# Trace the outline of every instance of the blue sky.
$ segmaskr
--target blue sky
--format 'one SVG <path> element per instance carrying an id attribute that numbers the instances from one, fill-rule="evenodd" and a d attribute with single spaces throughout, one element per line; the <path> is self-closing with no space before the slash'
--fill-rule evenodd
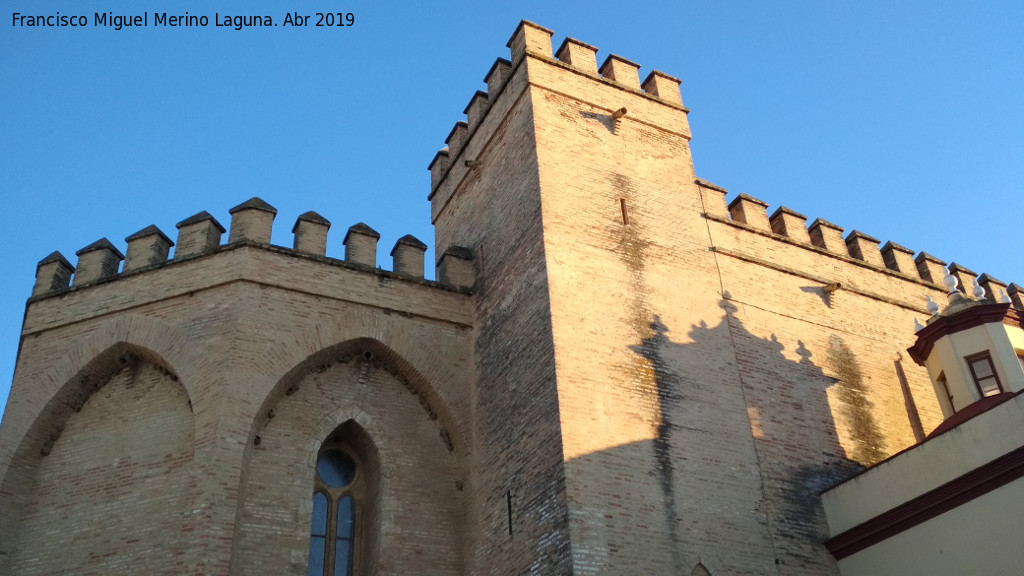
<path id="1" fill-rule="evenodd" d="M 25 300 L 30 295 L 37 261 L 57 249 L 73 262 L 77 250 L 104 236 L 125 250 L 124 237 L 152 223 L 176 238 L 175 223 L 203 209 L 229 225 L 228 209 L 256 195 L 278 208 L 273 242 L 290 246 L 290 229 L 301 212 L 315 210 L 333 222 L 327 255 L 342 258 L 344 230 L 362 220 L 381 232 L 380 264 L 390 269 L 388 254 L 396 239 L 408 232 L 432 245 L 426 167 L 497 56 L 508 57 L 505 44 L 519 20 L 526 18 L 554 30 L 554 47 L 567 35 L 599 47 L 599 61 L 612 52 L 642 64 L 641 78 L 653 67 L 680 78 L 694 137 L 692 147 L 697 174 L 730 190 L 792 209 L 984 272 L 1006 282 L 1024 283 L 1020 253 L 1024 167 L 1024 2 L 999 2 L 643 2 L 374 2 L 113 0 L 62 2 L 7 0 L 0 21 L 0 192 L 6 223 L 0 230 L 0 405 L 12 380 Z M 280 23 L 288 11 L 309 14 L 327 10 L 355 13 L 353 27 L 235 29 L 212 26 L 215 14 L 269 14 Z M 187 12 L 211 19 L 208 28 L 155 28 L 93 28 L 93 13 Z M 51 14 L 87 14 L 87 28 L 12 27 L 12 13 Z"/>

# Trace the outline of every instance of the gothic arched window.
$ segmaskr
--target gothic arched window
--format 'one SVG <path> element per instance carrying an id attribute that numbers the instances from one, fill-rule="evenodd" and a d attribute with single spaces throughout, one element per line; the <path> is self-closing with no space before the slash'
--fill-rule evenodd
<path id="1" fill-rule="evenodd" d="M 313 510 L 310 535 L 310 550 L 307 576 L 352 576 L 358 563 L 356 542 L 360 535 L 359 529 L 365 482 L 357 460 L 347 446 L 337 441 L 327 441 L 321 450 L 316 463 L 316 475 L 313 498 Z"/>

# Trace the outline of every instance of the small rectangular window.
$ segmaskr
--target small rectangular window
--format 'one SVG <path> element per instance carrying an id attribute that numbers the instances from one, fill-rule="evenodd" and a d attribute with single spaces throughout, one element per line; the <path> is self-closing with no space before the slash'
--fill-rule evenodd
<path id="1" fill-rule="evenodd" d="M 1002 389 L 990 356 L 988 352 L 965 358 L 969 366 L 976 385 L 983 398 L 1001 393 Z"/>

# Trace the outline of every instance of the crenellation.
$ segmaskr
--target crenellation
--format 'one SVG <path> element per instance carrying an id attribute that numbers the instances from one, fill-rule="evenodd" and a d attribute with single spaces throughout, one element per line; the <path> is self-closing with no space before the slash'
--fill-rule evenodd
<path id="1" fill-rule="evenodd" d="M 527 53 L 546 59 L 552 59 L 551 39 L 553 31 L 523 19 L 514 32 L 507 44 L 512 56 L 511 63 L 516 66 Z"/>
<path id="2" fill-rule="evenodd" d="M 455 125 L 445 140 L 449 150 L 449 154 L 452 159 L 458 157 L 469 136 L 469 126 L 467 122 L 459 120 Z"/>
<path id="3" fill-rule="evenodd" d="M 1008 285 L 994 278 L 986 273 L 982 273 L 978 278 L 978 283 L 985 291 L 984 299 L 994 300 L 998 300 L 1002 294 L 1006 292 Z"/>
<path id="4" fill-rule="evenodd" d="M 942 281 L 946 274 L 945 262 L 925 252 L 921 252 L 915 257 L 914 261 L 920 276 L 925 281 L 941 285 Z"/>
<path id="5" fill-rule="evenodd" d="M 780 206 L 768 217 L 764 216 L 768 204 L 746 194 L 739 194 L 727 206 L 724 199 L 728 193 L 726 189 L 697 177 L 694 181 L 701 196 L 703 208 L 708 217 L 744 225 L 759 231 L 772 233 L 800 243 L 807 243 L 842 257 L 858 261 L 871 267 L 894 272 L 932 284 L 940 284 L 947 273 L 944 262 L 923 251 L 915 259 L 913 250 L 890 241 L 879 247 L 879 240 L 858 230 L 853 230 L 844 238 L 844 229 L 821 218 L 816 218 L 810 225 L 806 226 L 807 217 L 785 206 Z M 956 264 L 960 277 L 965 274 L 966 290 L 971 290 L 973 273 Z M 1006 286 L 996 281 L 999 286 Z"/>
<path id="6" fill-rule="evenodd" d="M 816 218 L 812 223 L 808 229 L 809 236 L 813 245 L 836 254 L 847 255 L 848 251 L 842 234 L 844 229 L 821 218 Z"/>
<path id="7" fill-rule="evenodd" d="M 177 223 L 178 233 L 174 256 L 175 260 L 201 255 L 217 248 L 220 244 L 221 235 L 227 230 L 211 215 L 207 211 L 202 211 Z"/>
<path id="8" fill-rule="evenodd" d="M 124 260 L 124 256 L 106 237 L 101 239 L 77 251 L 78 261 L 72 281 L 72 286 L 79 286 L 116 277 L 122 260 Z"/>
<path id="9" fill-rule="evenodd" d="M 641 85 L 644 92 L 665 102 L 679 106 L 683 106 L 681 94 L 681 80 L 657 70 L 652 70 Z"/>
<path id="10" fill-rule="evenodd" d="M 416 278 L 424 278 L 424 254 L 427 249 L 427 245 L 411 235 L 405 235 L 398 239 L 390 254 L 393 258 L 393 272 L 406 275 Z"/>
<path id="11" fill-rule="evenodd" d="M 1011 300 L 1013 307 L 1020 311 L 1024 311 L 1024 288 L 1014 283 L 1010 283 L 1007 288 L 1007 293 Z"/>
<path id="12" fill-rule="evenodd" d="M 472 251 L 467 248 L 459 246 L 452 246 L 445 250 L 437 262 L 436 273 L 438 282 L 445 285 L 460 288 L 471 289 L 475 283 L 475 275 Z"/>
<path id="13" fill-rule="evenodd" d="M 708 215 L 724 219 L 730 219 L 729 210 L 725 198 L 728 193 L 726 189 L 721 187 L 701 178 L 696 178 L 695 181 L 701 194 L 702 204 L 705 211 Z"/>
<path id="14" fill-rule="evenodd" d="M 524 20 L 517 27 L 508 44 L 513 57 L 511 61 L 499 57 L 486 75 L 487 92 L 477 91 L 464 110 L 468 121 L 458 121 L 445 139 L 447 154 L 443 150 L 436 155 L 428 167 L 431 173 L 431 197 L 452 170 L 454 160 L 458 158 L 485 118 L 522 58 L 527 54 L 554 64 L 551 49 L 552 31 Z M 639 65 L 617 55 L 610 55 L 599 71 L 596 62 L 597 47 L 572 38 L 566 38 L 558 48 L 557 60 L 575 70 L 630 90 L 674 107 L 682 109 L 682 100 L 679 90 L 680 80 L 660 71 L 652 71 L 645 80 L 642 89 L 638 77 Z M 620 104 L 611 115 L 616 120 L 628 111 Z M 468 158 L 463 161 L 467 168 L 474 168 L 479 159 Z M 688 139 L 688 127 L 684 122 L 683 131 Z M 466 173 L 457 173 L 459 180 Z"/>
<path id="15" fill-rule="evenodd" d="M 591 45 L 569 37 L 567 36 L 556 52 L 555 57 L 562 62 L 581 72 L 592 75 L 598 75 L 598 70 L 596 56 L 598 49 Z"/>
<path id="16" fill-rule="evenodd" d="M 245 241 L 269 244 L 271 238 L 273 221 L 277 213 L 276 209 L 258 197 L 254 197 L 230 209 L 229 213 L 232 217 L 228 243 Z"/>
<path id="17" fill-rule="evenodd" d="M 806 228 L 807 224 L 807 217 L 799 213 L 784 206 L 780 206 L 769 218 L 770 226 L 772 231 L 777 234 L 785 236 L 802 243 L 810 243 L 810 238 Z"/>
<path id="18" fill-rule="evenodd" d="M 492 573 L 697 573 L 751 574 L 836 575 L 840 569 L 822 542 L 828 532 L 818 491 L 919 442 L 943 420 L 926 372 L 902 360 L 929 298 L 939 298 L 945 262 L 841 227 L 779 205 L 768 217 L 767 203 L 743 193 L 727 203 L 727 190 L 694 175 L 679 80 L 655 70 L 639 83 L 639 65 L 612 54 L 598 69 L 597 47 L 567 37 L 551 57 L 551 31 L 523 20 L 509 42 L 513 61 L 498 58 L 452 131 L 429 165 L 437 282 L 424 280 L 425 243 L 409 234 L 394 242 L 392 272 L 376 267 L 380 234 L 361 221 L 346 230 L 344 261 L 325 256 L 331 222 L 312 210 L 296 218 L 293 249 L 269 244 L 277 210 L 257 197 L 231 209 L 229 245 L 219 245 L 225 229 L 206 211 L 179 222 L 174 261 L 166 261 L 173 242 L 153 225 L 129 236 L 123 278 L 81 290 L 68 287 L 116 278 L 120 252 L 105 239 L 79 251 L 78 271 L 57 251 L 40 260 L 24 323 L 22 345 L 0 447 L 30 445 L 35 418 L 50 405 L 118 432 L 113 410 L 92 417 L 87 395 L 66 407 L 49 399 L 66 383 L 91 378 L 90 358 L 120 356 L 122 375 L 106 390 L 139 396 L 140 374 L 153 376 L 184 418 L 176 430 L 192 435 L 197 465 L 164 484 L 156 475 L 136 484 L 87 468 L 117 444 L 94 442 L 81 469 L 124 492 L 149 498 L 149 485 L 190 490 L 173 516 L 171 549 L 183 559 L 179 572 L 298 573 L 306 568 L 318 451 L 342 440 L 365 475 L 351 494 L 359 507 L 354 572 L 428 573 L 443 576 Z M 0 540 L 44 541 L 35 535 L 72 524 L 74 515 L 43 522 L 19 513 L 7 488 L 0 484 Z M 977 279 L 989 298 L 1003 290 L 1023 313 L 1024 289 L 983 275 Z M 51 464 L 79 433 L 52 431 L 45 457 L 36 446 L 26 452 Z M 140 430 L 163 442 L 143 408 L 128 408 Z M 124 542 L 112 541 L 80 553 L 118 557 Z M 12 567 L 41 562 L 34 553 L 15 552 Z M 970 294 L 971 271 L 951 265 Z M 156 357 L 163 373 L 136 361 Z M 602 518 L 601 532 L 577 527 Z M 42 502 L 54 491 L 27 489 Z M 35 530 L 19 534 L 25 517 Z"/>
<path id="19" fill-rule="evenodd" d="M 160 265 L 167 261 L 170 248 L 175 244 L 156 225 L 150 225 L 125 238 L 128 246 L 123 269 L 125 273 Z"/>
<path id="20" fill-rule="evenodd" d="M 360 222 L 350 227 L 343 241 L 345 248 L 345 262 L 372 267 L 376 267 L 376 256 L 377 244 L 380 237 L 379 233 L 364 223 Z"/>
<path id="21" fill-rule="evenodd" d="M 978 275 L 974 272 L 962 266 L 955 262 L 951 262 L 947 268 L 949 274 L 955 277 L 958 281 L 958 290 L 965 294 L 970 294 Z"/>
<path id="22" fill-rule="evenodd" d="M 640 65 L 615 54 L 610 54 L 600 67 L 599 72 L 601 76 L 622 86 L 633 90 L 640 91 L 639 74 Z"/>
<path id="23" fill-rule="evenodd" d="M 909 276 L 920 277 L 914 260 L 914 251 L 888 240 L 880 249 L 885 266 L 889 269 Z"/>
<path id="24" fill-rule="evenodd" d="M 105 237 L 76 252 L 79 257 L 77 269 L 56 250 L 38 263 L 32 297 L 44 296 L 79 286 L 117 277 L 120 264 L 124 260 L 123 274 L 159 267 L 169 262 L 168 253 L 176 244 L 156 226 L 150 225 L 125 238 L 128 245 L 126 257 Z M 208 254 L 219 248 L 219 239 L 224 230 L 209 212 L 202 211 L 178 223 L 179 240 L 175 261 Z M 292 231 L 294 239 L 293 252 L 326 258 L 326 244 L 331 222 L 313 210 L 298 216 Z M 343 242 L 346 250 L 344 261 L 359 266 L 376 268 L 376 249 L 380 234 L 362 222 L 350 227 Z M 393 273 L 414 279 L 424 280 L 424 255 L 429 246 L 413 236 L 407 235 L 399 239 L 391 253 L 394 260 Z M 233 222 L 237 226 L 244 211 L 254 211 L 273 216 L 277 211 L 258 198 L 253 198 L 234 209 Z M 255 242 L 249 233 L 267 222 L 256 222 L 258 226 L 246 225 L 234 243 Z M 289 249 L 270 246 L 269 242 L 256 242 L 286 254 Z M 452 284 L 456 288 L 465 288 L 473 284 Z M 456 251 L 457 256 L 464 256 L 463 252 Z"/>
<path id="25" fill-rule="evenodd" d="M 312 210 L 300 215 L 292 229 L 294 240 L 293 247 L 296 251 L 316 256 L 325 256 L 328 232 L 331 225 L 330 221 Z"/>
<path id="26" fill-rule="evenodd" d="M 484 80 L 488 87 L 488 94 L 490 99 L 494 99 L 502 89 L 510 76 L 512 71 L 512 65 L 511 61 L 499 57 L 486 74 Z"/>
<path id="27" fill-rule="evenodd" d="M 447 147 L 438 151 L 428 166 L 431 176 L 431 191 L 435 190 L 443 179 L 449 169 L 451 156 Z"/>
<path id="28" fill-rule="evenodd" d="M 468 120 L 468 129 L 471 133 L 476 130 L 489 108 L 489 98 L 488 93 L 478 90 L 471 99 L 469 103 L 463 111 L 466 115 Z"/>
<path id="29" fill-rule="evenodd" d="M 58 251 L 54 251 L 37 263 L 36 280 L 32 292 L 32 296 L 39 296 L 68 289 L 75 267 Z"/>
<path id="30" fill-rule="evenodd" d="M 857 230 L 853 230 L 847 236 L 845 240 L 850 256 L 855 259 L 863 261 L 879 268 L 885 268 L 885 264 L 879 249 L 879 240 L 864 233 Z"/>
<path id="31" fill-rule="evenodd" d="M 782 237 L 796 245 L 810 245 L 812 249 L 826 251 L 841 259 L 883 272 L 896 273 L 903 277 L 930 284 L 937 284 L 922 274 L 913 251 L 893 242 L 888 242 L 880 248 L 877 239 L 855 230 L 843 238 L 843 229 L 820 218 L 816 219 L 807 229 L 802 227 L 807 217 L 783 206 L 778 208 L 768 219 L 770 227 L 766 229 L 748 224 L 740 219 L 752 214 L 760 214 L 760 210 L 747 210 L 741 214 L 740 210 L 745 200 L 748 206 L 760 207 L 756 198 L 735 198 L 726 213 L 724 204 L 725 190 L 711 183 L 698 178 L 695 182 L 701 195 L 706 217 L 718 221 L 732 223 L 765 237 Z M 935 269 L 940 281 L 946 275 L 945 264 L 925 253 L 922 262 Z M 785 261 L 775 263 L 785 269 L 789 269 Z M 800 240 L 801 234 L 805 229 L 808 239 Z M 723 252 L 731 252 L 731 248 L 722 248 Z M 721 210 L 717 215 L 712 212 L 716 209 Z M 836 247 L 830 250 L 824 246 Z"/>
<path id="32" fill-rule="evenodd" d="M 741 193 L 729 203 L 728 208 L 733 221 L 744 224 L 753 228 L 764 231 L 771 231 L 772 229 L 768 219 L 766 211 L 768 204 L 758 199 L 743 193 Z"/>

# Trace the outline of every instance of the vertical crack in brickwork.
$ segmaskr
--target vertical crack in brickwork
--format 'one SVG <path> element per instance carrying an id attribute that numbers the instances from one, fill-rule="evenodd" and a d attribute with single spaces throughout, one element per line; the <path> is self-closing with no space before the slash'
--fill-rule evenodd
<path id="1" fill-rule="evenodd" d="M 745 327 L 741 311 L 733 302 L 721 301 L 738 362 L 743 401 L 746 405 L 762 494 L 758 509 L 762 513 L 779 574 L 838 574 L 838 566 L 821 544 L 829 535 L 820 495 L 822 491 L 863 470 L 861 465 L 849 459 L 840 440 L 828 394 L 838 379 L 827 376 L 804 341 L 796 338 L 794 347 L 773 332 L 764 338 Z M 849 349 L 837 359 L 834 349 L 825 354 L 832 366 L 842 365 L 847 380 L 859 382 L 860 367 Z M 788 346 L 799 360 L 794 362 L 786 352 Z"/>

